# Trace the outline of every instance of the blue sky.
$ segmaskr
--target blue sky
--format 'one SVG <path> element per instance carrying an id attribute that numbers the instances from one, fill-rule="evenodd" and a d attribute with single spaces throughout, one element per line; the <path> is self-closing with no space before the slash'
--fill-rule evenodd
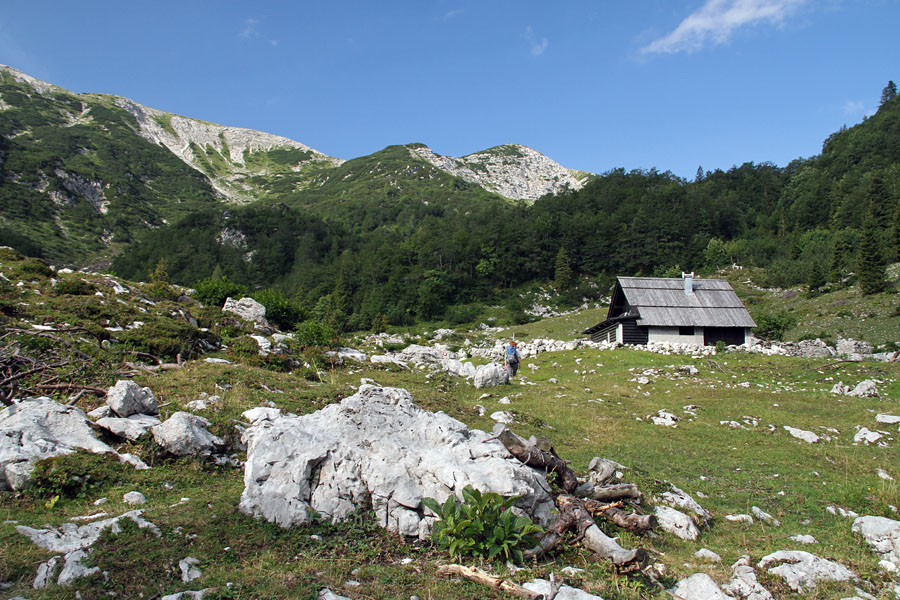
<path id="1" fill-rule="evenodd" d="M 613 168 L 667 170 L 692 179 L 699 164 L 708 170 L 764 160 L 783 166 L 795 158 L 818 154 L 824 139 L 843 124 L 853 125 L 875 110 L 887 80 L 900 81 L 900 50 L 896 42 L 900 3 L 896 0 L 664 0 L 539 2 L 527 0 L 291 1 L 247 2 L 186 0 L 157 2 L 5 0 L 0 16 L 0 62 L 73 91 L 118 94 L 159 109 L 227 125 L 257 129 L 292 138 L 333 156 L 349 159 L 395 144 L 423 142 L 439 154 L 459 156 L 504 143 L 524 143 L 568 167 L 601 173 Z"/>

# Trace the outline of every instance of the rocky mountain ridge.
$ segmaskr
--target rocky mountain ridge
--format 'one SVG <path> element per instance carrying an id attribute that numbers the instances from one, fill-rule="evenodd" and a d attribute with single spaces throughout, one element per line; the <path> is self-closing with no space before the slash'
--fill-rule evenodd
<path id="1" fill-rule="evenodd" d="M 39 94 L 45 96 L 62 94 L 87 100 L 105 99 L 134 117 L 138 125 L 136 133 L 152 143 L 166 148 L 182 161 L 205 175 L 215 190 L 228 201 L 247 202 L 269 195 L 264 186 L 260 187 L 258 176 L 274 179 L 289 177 L 294 191 L 303 189 L 310 179 L 312 172 L 339 166 L 346 161 L 325 154 L 302 143 L 282 136 L 250 129 L 221 125 L 162 111 L 120 96 L 99 96 L 95 94 L 77 94 L 30 76 L 12 67 L 0 65 L 0 71 L 8 74 L 17 82 L 29 85 Z M 423 144 L 409 145 L 412 158 L 422 159 L 451 175 L 513 200 L 532 201 L 544 195 L 567 189 L 580 189 L 592 174 L 565 168 L 536 150 L 517 144 L 503 145 L 473 153 L 459 158 L 439 155 Z M 90 122 L 88 114 L 65 116 L 69 124 Z M 0 111 L 10 106 L 0 96 Z"/>
<path id="2" fill-rule="evenodd" d="M 568 169 L 537 151 L 528 147 L 517 144 L 511 144 L 494 147 L 458 158 L 438 155 L 425 145 L 411 145 L 410 153 L 453 175 L 510 199 L 532 201 L 546 194 L 555 194 L 565 189 L 581 189 L 590 176 L 589 173 Z"/>

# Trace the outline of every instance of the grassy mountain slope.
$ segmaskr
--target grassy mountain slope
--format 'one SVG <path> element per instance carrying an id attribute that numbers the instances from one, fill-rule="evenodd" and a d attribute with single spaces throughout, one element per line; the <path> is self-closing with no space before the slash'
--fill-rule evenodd
<path id="1" fill-rule="evenodd" d="M 138 136 L 136 120 L 105 97 L 77 96 L 56 87 L 35 88 L 33 82 L 19 79 L 4 68 L 0 72 L 0 206 L 0 237 L 27 252 L 70 264 L 109 257 L 117 248 L 131 241 L 136 232 L 159 226 L 196 210 L 219 203 L 207 178 L 175 157 L 170 152 Z"/>

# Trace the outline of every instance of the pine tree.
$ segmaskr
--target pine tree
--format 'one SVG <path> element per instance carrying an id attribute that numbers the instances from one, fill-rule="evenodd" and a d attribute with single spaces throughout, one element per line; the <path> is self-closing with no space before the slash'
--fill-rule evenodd
<path id="1" fill-rule="evenodd" d="M 568 254 L 565 249 L 561 247 L 557 254 L 555 262 L 555 285 L 558 291 L 566 290 L 571 286 L 574 281 L 574 274 Z"/>
<path id="2" fill-rule="evenodd" d="M 857 269 L 860 291 L 867 295 L 881 292 L 885 287 L 885 268 L 882 258 L 879 230 L 872 215 L 868 215 L 863 226 L 857 261 Z"/>
<path id="3" fill-rule="evenodd" d="M 814 261 L 808 273 L 807 283 L 808 285 L 808 292 L 810 296 L 814 296 L 818 294 L 820 290 L 826 283 L 826 281 L 822 266 L 818 261 Z"/>
<path id="4" fill-rule="evenodd" d="M 879 107 L 883 106 L 888 102 L 894 99 L 897 95 L 897 86 L 892 79 L 890 80 L 887 85 L 883 88 L 880 102 Z"/>

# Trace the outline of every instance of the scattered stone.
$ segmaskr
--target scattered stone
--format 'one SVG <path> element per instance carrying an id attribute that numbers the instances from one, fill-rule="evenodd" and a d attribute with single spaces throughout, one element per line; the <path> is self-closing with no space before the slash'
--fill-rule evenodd
<path id="1" fill-rule="evenodd" d="M 854 436 L 853 440 L 855 445 L 861 442 L 866 443 L 866 445 L 878 443 L 884 436 L 883 432 L 872 431 L 865 427 L 861 427 L 857 433 Z"/>
<path id="2" fill-rule="evenodd" d="M 229 297 L 226 300 L 222 308 L 223 311 L 233 313 L 245 320 L 253 322 L 258 326 L 267 328 L 269 325 L 266 319 L 266 310 L 263 305 L 249 297 L 244 297 L 237 301 Z"/>
<path id="3" fill-rule="evenodd" d="M 741 600 L 774 600 L 772 595 L 758 582 L 755 571 L 750 564 L 750 559 L 748 555 L 743 555 L 732 565 L 733 575 L 732 579 L 729 583 L 722 586 L 724 592 Z"/>
<path id="4" fill-rule="evenodd" d="M 780 526 L 781 524 L 779 520 L 763 510 L 756 506 L 752 506 L 751 511 L 759 520 L 776 527 Z"/>
<path id="5" fill-rule="evenodd" d="M 159 445 L 172 454 L 179 456 L 192 456 L 208 458 L 220 448 L 226 445 L 224 441 L 210 433 L 207 428 L 211 424 L 208 420 L 202 417 L 185 412 L 176 412 L 163 423 L 152 428 L 153 437 Z"/>
<path id="6" fill-rule="evenodd" d="M 496 363 L 488 364 L 477 367 L 474 378 L 474 387 L 478 389 L 505 384 L 509 382 L 509 376 L 504 366 Z"/>
<path id="7" fill-rule="evenodd" d="M 269 420 L 271 421 L 276 419 L 282 415 L 282 411 L 278 408 L 264 407 L 258 407 L 247 410 L 242 413 L 242 417 L 246 420 L 251 423 L 261 420 Z"/>
<path id="8" fill-rule="evenodd" d="M 677 427 L 677 422 L 681 420 L 679 417 L 663 409 L 659 409 L 656 415 L 651 415 L 647 417 L 653 424 L 670 427 Z"/>
<path id="9" fill-rule="evenodd" d="M 883 469 L 879 467 L 878 469 L 877 467 L 876 473 L 881 479 L 889 481 L 893 481 L 894 479 L 892 476 Z"/>
<path id="10" fill-rule="evenodd" d="M 214 591 L 216 588 L 207 588 L 197 591 L 185 591 L 160 597 L 160 600 L 202 600 L 205 595 Z"/>
<path id="11" fill-rule="evenodd" d="M 876 417 L 876 421 L 880 423 L 889 424 L 895 424 L 900 423 L 900 416 L 898 416 L 887 414 L 877 414 Z"/>
<path id="12" fill-rule="evenodd" d="M 796 542 L 804 544 L 817 544 L 818 542 L 814 536 L 810 535 L 802 534 L 797 534 L 799 535 L 790 536 L 789 539 Z"/>
<path id="13" fill-rule="evenodd" d="M 852 389 L 841 381 L 833 385 L 832 389 L 830 390 L 832 394 L 843 395 L 848 394 Z"/>
<path id="14" fill-rule="evenodd" d="M 692 518 L 680 511 L 667 506 L 656 506 L 654 513 L 658 521 L 659 526 L 664 530 L 682 539 L 692 540 L 696 540 L 700 533 Z"/>
<path id="15" fill-rule="evenodd" d="M 753 518 L 747 514 L 730 514 L 725 516 L 725 519 L 732 522 L 739 522 L 749 524 L 747 525 L 752 525 L 754 522 Z"/>
<path id="16" fill-rule="evenodd" d="M 845 356 L 852 360 L 861 360 L 863 356 L 872 355 L 872 345 L 866 342 L 849 339 L 839 338 L 836 345 L 836 353 L 840 356 Z"/>
<path id="17" fill-rule="evenodd" d="M 204 359 L 204 363 L 205 362 L 213 364 L 233 364 L 229 360 L 221 358 L 212 357 L 208 357 Z"/>
<path id="18" fill-rule="evenodd" d="M 104 404 L 95 409 L 92 410 L 87 413 L 87 416 L 95 420 L 104 418 L 109 417 L 114 417 L 116 416 L 108 405 Z"/>
<path id="19" fill-rule="evenodd" d="M 467 483 L 484 492 L 493 491 L 505 496 L 521 496 L 518 505 L 539 523 L 548 523 L 553 503 L 545 477 L 513 458 L 502 444 L 490 434 L 469 428 L 444 413 L 429 413 L 416 405 L 408 391 L 395 388 L 362 387 L 358 393 L 306 416 L 286 415 L 271 421 L 257 421 L 242 434 L 247 447 L 244 490 L 239 507 L 244 514 L 261 517 L 285 527 L 308 522 L 312 511 L 333 523 L 344 519 L 362 503 L 370 500 L 379 523 L 393 531 L 424 539 L 429 535 L 435 517 L 422 507 L 421 498 L 430 497 L 441 503 L 452 493 L 459 496 Z"/>
<path id="20" fill-rule="evenodd" d="M 847 392 L 847 395 L 856 397 L 873 398 L 880 398 L 881 396 L 877 388 L 876 382 L 870 379 L 861 381 L 852 391 Z"/>
<path id="21" fill-rule="evenodd" d="M 860 516 L 855 512 L 851 510 L 847 510 L 841 507 L 840 507 L 830 505 L 825 508 L 827 512 L 833 515 L 838 515 L 845 518 L 851 518 L 855 519 Z"/>
<path id="22" fill-rule="evenodd" d="M 677 597 L 686 600 L 733 600 L 733 597 L 727 595 L 710 576 L 704 573 L 695 573 L 689 577 L 680 581 L 672 588 L 668 591 Z"/>
<path id="23" fill-rule="evenodd" d="M 142 529 L 149 529 L 157 538 L 162 535 L 157 526 L 141 517 L 143 510 L 134 510 L 112 518 L 84 525 L 79 527 L 73 523 L 64 523 L 60 528 L 48 527 L 44 529 L 36 529 L 22 525 L 16 526 L 16 530 L 30 539 L 37 545 L 52 552 L 66 553 L 89 548 L 100 536 L 105 529 L 110 528 L 113 533 L 117 533 L 121 530 L 118 524 L 121 519 L 127 518 L 135 522 Z"/>
<path id="24" fill-rule="evenodd" d="M 674 507 L 685 511 L 692 515 L 696 523 L 700 526 L 707 526 L 712 520 L 712 514 L 696 502 L 688 493 L 681 489 L 670 483 L 671 490 L 660 495 L 659 501 Z"/>
<path id="25" fill-rule="evenodd" d="M 123 502 L 130 505 L 140 505 L 146 503 L 146 497 L 141 493 L 136 491 L 132 491 L 127 493 L 123 497 Z"/>
<path id="26" fill-rule="evenodd" d="M 699 560 L 709 562 L 718 563 L 722 560 L 720 556 L 716 553 L 706 548 L 703 548 L 695 552 L 694 556 Z"/>
<path id="27" fill-rule="evenodd" d="M 336 594 L 329 589 L 324 588 L 318 592 L 317 600 L 351 600 L 350 598 Z"/>
<path id="28" fill-rule="evenodd" d="M 120 380 L 108 390 L 106 398 L 107 404 L 119 417 L 127 417 L 138 414 L 149 415 L 155 415 L 159 412 L 156 400 L 149 387 L 142 387 L 130 380 Z"/>
<path id="29" fill-rule="evenodd" d="M 784 425 L 784 429 L 794 437 L 802 440 L 808 443 L 817 443 L 820 439 L 818 435 L 810 431 L 803 430 Z"/>
<path id="30" fill-rule="evenodd" d="M 154 426 L 162 423 L 157 417 L 143 414 L 135 414 L 126 418 L 118 417 L 104 417 L 97 420 L 96 424 L 102 428 L 119 437 L 132 441 L 136 441 L 149 430 Z"/>
<path id="31" fill-rule="evenodd" d="M 496 411 L 490 415 L 490 418 L 494 420 L 495 422 L 505 424 L 509 424 L 514 422 L 514 415 L 507 411 Z"/>
<path id="32" fill-rule="evenodd" d="M 896 571 L 900 566 L 900 521 L 878 516 L 864 516 L 856 519 L 852 526 L 852 531 L 861 535 L 866 542 L 871 546 L 873 550 L 882 560 L 888 562 Z"/>
<path id="33" fill-rule="evenodd" d="M 763 557 L 758 564 L 759 569 L 768 569 L 769 573 L 781 577 L 793 591 L 798 593 L 815 588 L 819 581 L 845 581 L 857 579 L 856 575 L 840 564 L 817 556 L 804 551 L 779 551 Z"/>
<path id="34" fill-rule="evenodd" d="M 56 577 L 56 572 L 60 562 L 63 560 L 63 556 L 54 556 L 47 561 L 39 565 L 36 575 L 32 585 L 33 589 L 42 589 L 51 584 Z"/>
<path id="35" fill-rule="evenodd" d="M 588 593 L 580 589 L 566 585 L 562 585 L 555 596 L 555 600 L 603 600 L 602 597 Z M 541 595 L 545 598 L 551 597 L 551 581 L 543 579 L 534 579 L 523 584 L 524 588 Z"/>
<path id="36" fill-rule="evenodd" d="M 202 572 L 196 565 L 200 564 L 200 561 L 193 557 L 189 556 L 179 561 L 178 565 L 181 573 L 182 582 L 189 583 L 202 576 Z"/>

